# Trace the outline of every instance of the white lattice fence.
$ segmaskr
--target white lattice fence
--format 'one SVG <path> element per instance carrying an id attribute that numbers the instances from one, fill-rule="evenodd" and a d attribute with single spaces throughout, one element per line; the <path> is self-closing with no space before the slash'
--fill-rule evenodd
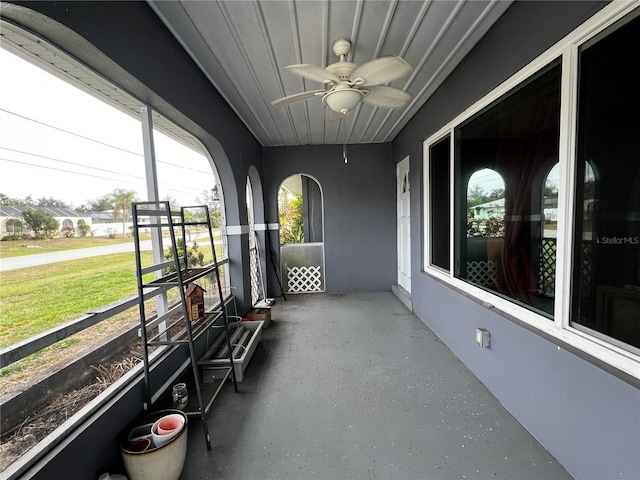
<path id="1" fill-rule="evenodd" d="M 287 267 L 287 285 L 289 293 L 314 292 L 322 291 L 322 285 L 321 266 L 302 266 L 300 267 Z"/>
<path id="2" fill-rule="evenodd" d="M 494 287 L 496 283 L 498 270 L 496 261 L 469 261 L 467 264 L 467 280 L 477 285 L 489 287 Z"/>
<path id="3" fill-rule="evenodd" d="M 259 301 L 260 297 L 260 278 L 258 266 L 258 257 L 257 252 L 255 248 L 250 250 L 250 270 L 251 288 L 252 304 L 255 305 Z"/>

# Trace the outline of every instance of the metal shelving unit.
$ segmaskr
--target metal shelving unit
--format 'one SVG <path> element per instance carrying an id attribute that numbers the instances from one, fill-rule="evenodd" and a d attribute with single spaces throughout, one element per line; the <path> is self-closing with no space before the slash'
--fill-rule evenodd
<path id="1" fill-rule="evenodd" d="M 140 333 L 142 347 L 146 393 L 145 409 L 150 409 L 154 402 L 166 394 L 172 384 L 190 370 L 192 386 L 189 404 L 185 413 L 191 416 L 199 416 L 203 425 L 207 449 L 211 448 L 206 415 L 222 385 L 231 374 L 235 391 L 238 391 L 229 333 L 229 323 L 221 284 L 220 269 L 217 259 L 209 209 L 204 205 L 185 207 L 172 211 L 168 201 L 132 202 L 133 234 L 134 238 L 141 328 Z M 207 347 L 218 335 L 212 335 L 213 330 L 223 335 L 229 351 L 229 366 L 221 368 L 213 384 L 204 384 L 194 343 L 201 335 L 206 335 Z M 177 369 L 172 377 L 154 392 L 152 388 L 150 357 L 150 348 L 161 346 L 188 349 L 189 359 Z M 187 299 L 187 289 L 198 280 L 212 277 L 217 287 L 216 295 L 209 298 L 209 304 L 201 318 L 191 319 Z M 212 262 L 203 266 L 189 266 L 187 238 L 190 234 L 191 227 L 205 227 L 208 235 L 200 240 L 206 245 L 205 249 L 211 248 Z M 146 264 L 148 255 L 144 254 L 141 237 L 142 232 L 148 232 L 160 239 L 168 238 L 171 244 L 167 247 L 171 254 L 169 259 Z M 144 302 L 154 295 L 174 295 L 165 313 L 152 312 Z"/>

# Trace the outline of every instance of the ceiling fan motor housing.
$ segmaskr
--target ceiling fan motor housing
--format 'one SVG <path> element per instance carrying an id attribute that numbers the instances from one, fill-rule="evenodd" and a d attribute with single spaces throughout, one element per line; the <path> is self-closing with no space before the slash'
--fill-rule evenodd
<path id="1" fill-rule="evenodd" d="M 351 49 L 351 44 L 349 40 L 344 39 L 340 39 L 335 41 L 333 47 L 333 51 L 335 55 L 339 57 L 348 55 Z"/>
<path id="2" fill-rule="evenodd" d="M 341 81 L 349 81 L 351 74 L 356 67 L 356 64 L 344 61 L 341 61 L 330 65 L 325 68 L 325 70 L 332 74 L 337 76 Z"/>

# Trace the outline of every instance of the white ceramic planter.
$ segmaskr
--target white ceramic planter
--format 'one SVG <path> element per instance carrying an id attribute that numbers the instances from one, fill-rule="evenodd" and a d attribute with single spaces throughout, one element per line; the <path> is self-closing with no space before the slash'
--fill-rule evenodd
<path id="1" fill-rule="evenodd" d="M 178 410 L 163 410 L 146 417 L 139 424 L 129 427 L 127 434 L 121 444 L 121 453 L 129 480 L 178 480 L 183 469 L 186 456 L 188 432 L 187 415 Z M 128 450 L 131 441 L 128 438 L 130 432 L 135 431 L 137 435 L 148 425 L 152 425 L 162 417 L 172 414 L 179 415 L 184 418 L 184 424 L 180 432 L 165 444 L 159 447 L 152 445 L 144 451 L 132 451 Z M 149 427 L 149 437 L 152 431 Z"/>

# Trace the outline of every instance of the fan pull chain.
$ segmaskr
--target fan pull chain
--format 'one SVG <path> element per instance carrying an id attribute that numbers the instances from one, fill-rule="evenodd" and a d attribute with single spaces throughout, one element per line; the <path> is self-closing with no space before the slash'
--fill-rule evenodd
<path id="1" fill-rule="evenodd" d="M 344 131 L 345 139 L 343 143 L 343 159 L 345 164 L 349 163 L 348 162 L 347 151 L 347 132 L 346 119 L 343 118 L 341 121 L 341 124 L 344 125 Z"/>

